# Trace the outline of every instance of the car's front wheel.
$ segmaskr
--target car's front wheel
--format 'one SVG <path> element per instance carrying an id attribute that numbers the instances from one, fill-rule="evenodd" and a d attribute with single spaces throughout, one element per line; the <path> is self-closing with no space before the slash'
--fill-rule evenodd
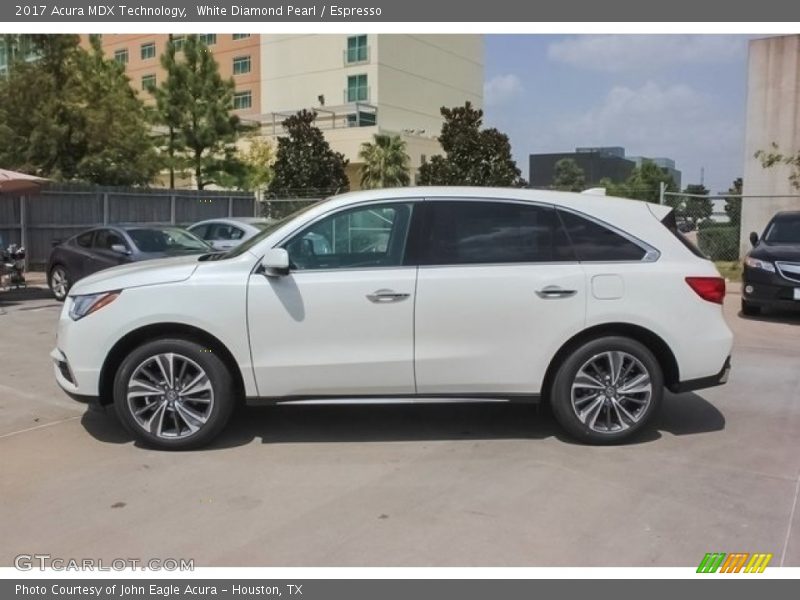
<path id="1" fill-rule="evenodd" d="M 576 348 L 561 364 L 553 380 L 550 399 L 555 417 L 568 433 L 580 441 L 595 444 L 610 444 L 624 441 L 645 427 L 657 410 L 663 396 L 663 375 L 659 363 L 647 347 L 635 340 L 626 337 L 608 336 L 589 341 Z"/>
<path id="2" fill-rule="evenodd" d="M 188 449 L 200 447 L 215 438 L 226 424 L 235 404 L 236 387 L 228 367 L 212 350 L 194 341 L 183 339 L 164 339 L 146 343 L 136 348 L 124 359 L 117 372 L 114 383 L 114 402 L 116 411 L 123 425 L 139 440 L 149 446 L 164 449 Z"/>
<path id="3" fill-rule="evenodd" d="M 61 265 L 55 265 L 50 271 L 48 279 L 49 286 L 55 298 L 59 301 L 64 301 L 66 298 L 72 283 L 69 273 L 65 267 Z"/>

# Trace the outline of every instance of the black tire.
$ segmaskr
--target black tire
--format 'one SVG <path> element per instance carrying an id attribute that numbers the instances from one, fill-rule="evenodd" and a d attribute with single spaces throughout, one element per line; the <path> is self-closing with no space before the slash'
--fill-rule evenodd
<path id="1" fill-rule="evenodd" d="M 637 341 L 626 337 L 614 336 L 607 336 L 588 341 L 575 348 L 566 358 L 558 368 L 550 390 L 550 402 L 555 418 L 570 436 L 581 442 L 597 445 L 616 444 L 629 439 L 643 429 L 657 412 L 662 400 L 664 391 L 662 370 L 657 360 L 649 349 Z M 628 359 L 628 365 L 635 369 L 632 373 L 638 373 L 643 369 L 647 371 L 651 387 L 648 403 L 643 403 L 641 408 L 631 400 L 623 400 L 624 404 L 636 418 L 635 422 L 624 419 L 626 428 L 599 432 L 584 423 L 578 415 L 572 401 L 573 383 L 579 371 L 589 361 L 608 352 L 621 352 L 637 360 Z M 612 411 L 610 399 L 600 405 L 598 421 L 602 418 L 605 423 L 606 411 Z M 581 408 L 606 397 L 604 389 L 598 397 L 584 404 Z M 620 416 L 621 412 L 617 410 L 610 413 L 615 416 Z M 645 397 L 641 394 L 637 394 L 637 402 Z M 587 397 L 592 394 L 591 390 L 586 390 Z M 617 399 L 617 391 L 612 395 Z"/>
<path id="2" fill-rule="evenodd" d="M 757 316 L 761 314 L 761 307 L 743 299 L 741 301 L 741 311 L 743 315 L 748 316 Z"/>
<path id="3" fill-rule="evenodd" d="M 237 402 L 237 393 L 233 377 L 227 365 L 215 354 L 206 347 L 192 340 L 177 338 L 169 338 L 144 343 L 135 349 L 124 359 L 116 373 L 113 388 L 115 410 L 122 424 L 135 438 L 150 447 L 167 450 L 183 450 L 199 448 L 211 442 L 224 428 Z M 128 399 L 128 385 L 132 375 L 153 357 L 171 353 L 176 355 L 176 360 L 188 359 L 187 365 L 192 363 L 203 371 L 208 381 L 211 392 L 210 409 L 205 404 L 195 403 L 188 405 L 194 410 L 208 410 L 206 421 L 193 432 L 171 438 L 148 431 L 138 422 Z M 164 407 L 165 419 L 174 418 L 173 425 L 179 432 L 180 412 L 177 408 Z M 166 395 L 132 399 L 132 403 L 160 402 L 159 397 L 166 402 Z M 136 379 L 145 380 L 139 371 Z M 189 380 L 196 371 L 184 377 Z M 182 423 L 189 429 L 189 420 Z M 147 419 L 150 415 L 146 412 L 142 417 Z M 198 420 L 192 426 L 197 426 Z"/>
<path id="4" fill-rule="evenodd" d="M 73 282 L 70 274 L 66 267 L 60 264 L 55 264 L 50 270 L 48 274 L 48 285 L 56 300 L 62 302 L 66 299 Z M 63 293 L 61 286 L 58 285 L 58 276 L 63 277 L 64 282 Z"/>

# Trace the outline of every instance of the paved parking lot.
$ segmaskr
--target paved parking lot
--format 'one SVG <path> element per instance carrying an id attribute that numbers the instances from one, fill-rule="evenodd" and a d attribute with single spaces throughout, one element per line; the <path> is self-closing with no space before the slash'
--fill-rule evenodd
<path id="1" fill-rule="evenodd" d="M 49 359 L 59 307 L 43 289 L 0 293 L 0 566 L 10 566 L 16 553 L 46 553 L 61 557 L 195 558 L 197 566 L 693 566 L 709 551 L 773 552 L 773 565 L 800 566 L 800 508 L 795 509 L 800 483 L 800 318 L 788 315 L 747 321 L 738 316 L 739 295 L 729 294 L 726 315 L 737 336 L 729 385 L 682 396 L 668 396 L 654 428 L 631 445 L 606 448 L 582 446 L 563 438 L 550 414 L 528 406 L 494 405 L 279 407 L 240 410 L 215 447 L 197 452 L 163 453 L 137 447 L 111 416 L 87 411 L 56 388 Z"/>

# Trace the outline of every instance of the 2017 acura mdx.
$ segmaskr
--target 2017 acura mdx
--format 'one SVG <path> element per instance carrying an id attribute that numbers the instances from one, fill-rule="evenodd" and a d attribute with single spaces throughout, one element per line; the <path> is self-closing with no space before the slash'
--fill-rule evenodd
<path id="1" fill-rule="evenodd" d="M 121 421 L 140 441 L 164 449 L 199 447 L 220 433 L 238 401 L 279 403 L 315 400 L 453 401 L 470 400 L 549 401 L 559 423 L 575 438 L 590 443 L 618 443 L 645 427 L 657 410 L 666 388 L 678 393 L 726 382 L 733 339 L 720 311 L 726 287 L 715 268 L 679 236 L 670 208 L 631 200 L 568 193 L 486 188 L 407 188 L 345 194 L 314 205 L 265 230 L 228 253 L 161 260 L 109 269 L 78 281 L 71 290 L 60 319 L 56 349 L 52 353 L 57 381 L 73 397 L 113 405 Z"/>

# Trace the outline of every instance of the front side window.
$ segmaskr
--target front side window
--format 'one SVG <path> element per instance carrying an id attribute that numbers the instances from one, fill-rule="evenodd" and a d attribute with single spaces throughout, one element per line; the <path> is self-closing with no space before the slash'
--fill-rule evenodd
<path id="1" fill-rule="evenodd" d="M 296 235 L 284 245 L 288 252 L 292 268 L 297 270 L 316 269 L 392 267 L 402 265 L 413 205 L 409 203 L 385 203 L 345 210 L 323 218 Z"/>
<path id="2" fill-rule="evenodd" d="M 559 214 L 579 261 L 589 262 L 641 261 L 645 256 L 646 252 L 644 248 L 620 234 L 598 223 L 580 216 L 568 211 L 558 210 Z"/>
<path id="3" fill-rule="evenodd" d="M 350 63 L 364 62 L 368 60 L 367 39 L 367 35 L 348 36 L 347 43 L 347 62 Z"/>
<path id="4" fill-rule="evenodd" d="M 235 226 L 223 223 L 216 224 L 211 227 L 207 239 L 222 241 L 240 240 L 244 234 L 243 230 Z"/>
<path id="5" fill-rule="evenodd" d="M 488 264 L 545 262 L 574 260 L 571 250 L 557 222 L 554 209 L 550 207 L 495 201 L 432 201 L 429 207 L 420 245 L 420 264 L 435 265 Z"/>
<path id="6" fill-rule="evenodd" d="M 85 248 L 90 248 L 92 245 L 93 238 L 95 234 L 94 230 L 79 234 L 75 239 L 75 243 L 79 246 Z"/>
<path id="7" fill-rule="evenodd" d="M 363 102 L 367 101 L 369 97 L 367 79 L 367 75 L 365 74 L 348 76 L 347 81 L 347 90 L 346 94 L 347 98 L 347 102 Z"/>
<path id="8" fill-rule="evenodd" d="M 104 229 L 97 232 L 94 242 L 94 248 L 109 250 L 115 245 L 123 245 L 127 247 L 127 245 L 117 232 L 106 229 Z"/>

